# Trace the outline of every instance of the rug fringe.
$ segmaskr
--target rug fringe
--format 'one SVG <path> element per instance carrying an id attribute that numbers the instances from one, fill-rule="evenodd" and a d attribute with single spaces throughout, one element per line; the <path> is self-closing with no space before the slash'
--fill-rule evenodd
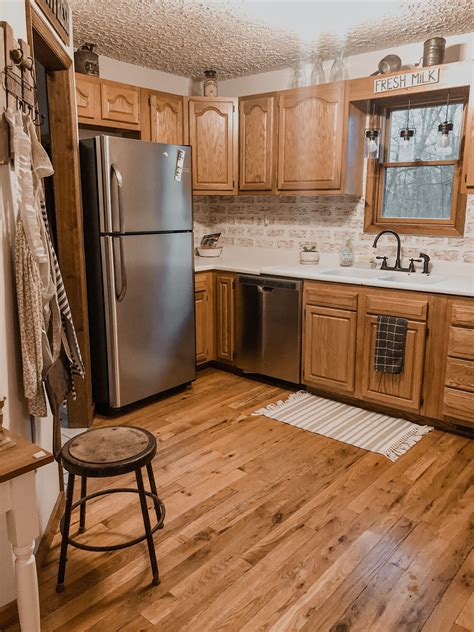
<path id="1" fill-rule="evenodd" d="M 433 430 L 433 427 L 427 426 L 419 426 L 419 427 L 411 429 L 402 436 L 396 443 L 391 446 L 389 450 L 385 451 L 384 454 L 388 458 L 394 463 L 398 458 L 404 454 L 420 440 L 426 434 Z"/>
<path id="2" fill-rule="evenodd" d="M 287 405 L 288 403 L 297 401 L 301 399 L 308 394 L 305 390 L 300 390 L 288 396 L 286 400 L 280 400 L 274 403 L 270 404 L 263 408 L 257 410 L 252 413 L 252 416 L 266 415 L 266 413 L 274 412 L 280 410 L 282 407 Z"/>

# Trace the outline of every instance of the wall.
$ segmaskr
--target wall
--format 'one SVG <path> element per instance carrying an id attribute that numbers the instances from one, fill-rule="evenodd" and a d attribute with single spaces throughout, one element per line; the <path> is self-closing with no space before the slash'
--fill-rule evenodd
<path id="1" fill-rule="evenodd" d="M 240 96 L 277 90 L 281 90 L 293 87 L 292 82 L 293 71 L 290 67 L 281 70 L 253 75 L 245 77 L 219 82 L 219 96 Z M 346 61 L 347 79 L 351 79 L 370 75 L 377 70 L 378 63 L 386 54 L 395 53 L 401 57 L 403 64 L 413 64 L 419 62 L 423 52 L 423 42 L 397 47 L 396 51 L 387 49 L 351 56 Z M 465 35 L 447 37 L 445 62 L 472 60 L 474 46 L 474 33 L 463 34 Z M 324 62 L 323 66 L 328 82 L 332 60 Z M 306 64 L 306 75 L 309 84 L 312 68 L 310 64 Z"/>
<path id="2" fill-rule="evenodd" d="M 180 77 L 153 69 L 140 67 L 132 64 L 120 61 L 103 56 L 99 56 L 99 71 L 102 78 L 130 84 L 141 87 L 182 95 L 187 95 L 191 94 L 192 88 L 192 80 L 184 77 Z"/>
<path id="3" fill-rule="evenodd" d="M 320 251 L 336 253 L 347 239 L 351 239 L 355 254 L 370 254 L 374 235 L 363 232 L 364 199 L 346 196 L 260 196 L 229 197 L 196 196 L 194 200 L 195 240 L 197 246 L 204 233 L 222 231 L 222 244 L 250 247 L 297 251 L 308 242 L 316 242 Z M 418 257 L 420 252 L 426 252 L 435 261 L 446 261 L 462 263 L 474 263 L 474 195 L 469 197 L 465 233 L 463 238 L 424 237 L 402 235 L 404 257 Z M 388 240 L 383 252 L 392 254 L 393 247 Z"/>
<path id="4" fill-rule="evenodd" d="M 22 394 L 21 359 L 19 349 L 19 339 L 14 282 L 13 249 L 16 219 L 15 184 L 10 167 L 4 164 L 0 169 L 0 397 L 6 396 L 5 413 L 5 427 L 31 440 L 30 419 L 26 411 Z M 59 492 L 59 485 L 56 464 L 51 464 L 38 471 L 36 479 L 38 504 L 41 530 L 44 530 Z M 0 607 L 15 598 L 14 581 L 11 560 L 11 552 L 6 536 L 6 528 L 3 516 L 0 517 Z M 23 0 L 0 0 L 0 20 L 8 22 L 14 29 L 15 36 L 26 40 L 26 20 Z M 52 446 L 52 417 L 35 420 L 36 441 L 41 447 L 50 450 Z M 5 108 L 3 90 L 0 89 L 0 112 Z"/>

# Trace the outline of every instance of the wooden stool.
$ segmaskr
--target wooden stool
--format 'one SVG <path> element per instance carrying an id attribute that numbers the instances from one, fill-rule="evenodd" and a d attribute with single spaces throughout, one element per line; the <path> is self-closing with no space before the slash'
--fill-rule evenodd
<path id="1" fill-rule="evenodd" d="M 153 577 L 152 584 L 157 586 L 160 582 L 153 537 L 155 531 L 163 527 L 165 507 L 158 495 L 153 471 L 151 463 L 156 453 L 157 446 L 155 437 L 148 431 L 137 427 L 123 426 L 113 426 L 89 430 L 68 441 L 60 452 L 60 460 L 63 466 L 68 472 L 68 479 L 65 510 L 60 526 L 62 537 L 57 586 L 57 592 L 63 592 L 67 554 L 67 548 L 69 544 L 77 548 L 89 551 L 113 551 L 132 546 L 146 539 Z M 93 546 L 78 542 L 69 536 L 72 510 L 80 506 L 79 533 L 85 532 L 86 506 L 87 500 L 108 494 L 120 492 L 137 493 L 139 496 L 145 531 L 143 535 L 124 543 L 106 546 Z M 113 488 L 87 495 L 87 478 L 112 477 L 121 475 L 135 471 L 137 488 Z M 151 527 L 147 504 L 147 496 L 153 499 L 157 522 L 155 526 Z M 81 477 L 81 498 L 73 504 L 74 481 L 76 475 Z M 146 467 L 151 491 L 145 490 L 142 472 L 142 467 Z"/>

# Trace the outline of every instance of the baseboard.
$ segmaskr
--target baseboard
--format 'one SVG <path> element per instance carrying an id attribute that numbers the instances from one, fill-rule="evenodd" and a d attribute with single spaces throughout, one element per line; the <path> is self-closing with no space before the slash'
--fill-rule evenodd
<path id="1" fill-rule="evenodd" d="M 9 625 L 11 625 L 18 622 L 18 614 L 17 603 L 16 599 L 11 602 L 0 607 L 0 632 Z"/>
<path id="2" fill-rule="evenodd" d="M 62 490 L 58 496 L 45 530 L 42 535 L 35 555 L 36 559 L 36 563 L 38 571 L 44 566 L 48 554 L 51 547 L 52 541 L 54 536 L 57 532 L 60 520 L 64 512 L 65 498 L 64 492 Z"/>

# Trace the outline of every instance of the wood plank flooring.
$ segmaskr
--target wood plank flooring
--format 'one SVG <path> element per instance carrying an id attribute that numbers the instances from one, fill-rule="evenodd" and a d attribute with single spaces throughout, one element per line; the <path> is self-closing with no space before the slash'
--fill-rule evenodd
<path id="1" fill-rule="evenodd" d="M 57 535 L 40 580 L 43 631 L 151 631 L 170 632 L 259 631 L 462 632 L 474 630 L 473 471 L 474 442 L 434 430 L 394 464 L 383 457 L 261 417 L 249 416 L 253 409 L 285 397 L 286 390 L 212 369 L 205 369 L 192 388 L 120 418 L 120 422 L 140 425 L 154 431 L 160 443 L 154 467 L 161 496 L 167 507 L 166 527 L 155 535 L 162 584 L 153 588 L 145 543 L 123 551 L 99 554 L 70 549 L 64 594 L 54 592 L 60 543 Z M 141 519 L 135 495 L 113 495 L 88 504 L 87 533 L 77 537 L 90 542 L 111 543 L 142 531 Z M 94 482 L 91 488 L 132 484 L 132 476 Z"/>

